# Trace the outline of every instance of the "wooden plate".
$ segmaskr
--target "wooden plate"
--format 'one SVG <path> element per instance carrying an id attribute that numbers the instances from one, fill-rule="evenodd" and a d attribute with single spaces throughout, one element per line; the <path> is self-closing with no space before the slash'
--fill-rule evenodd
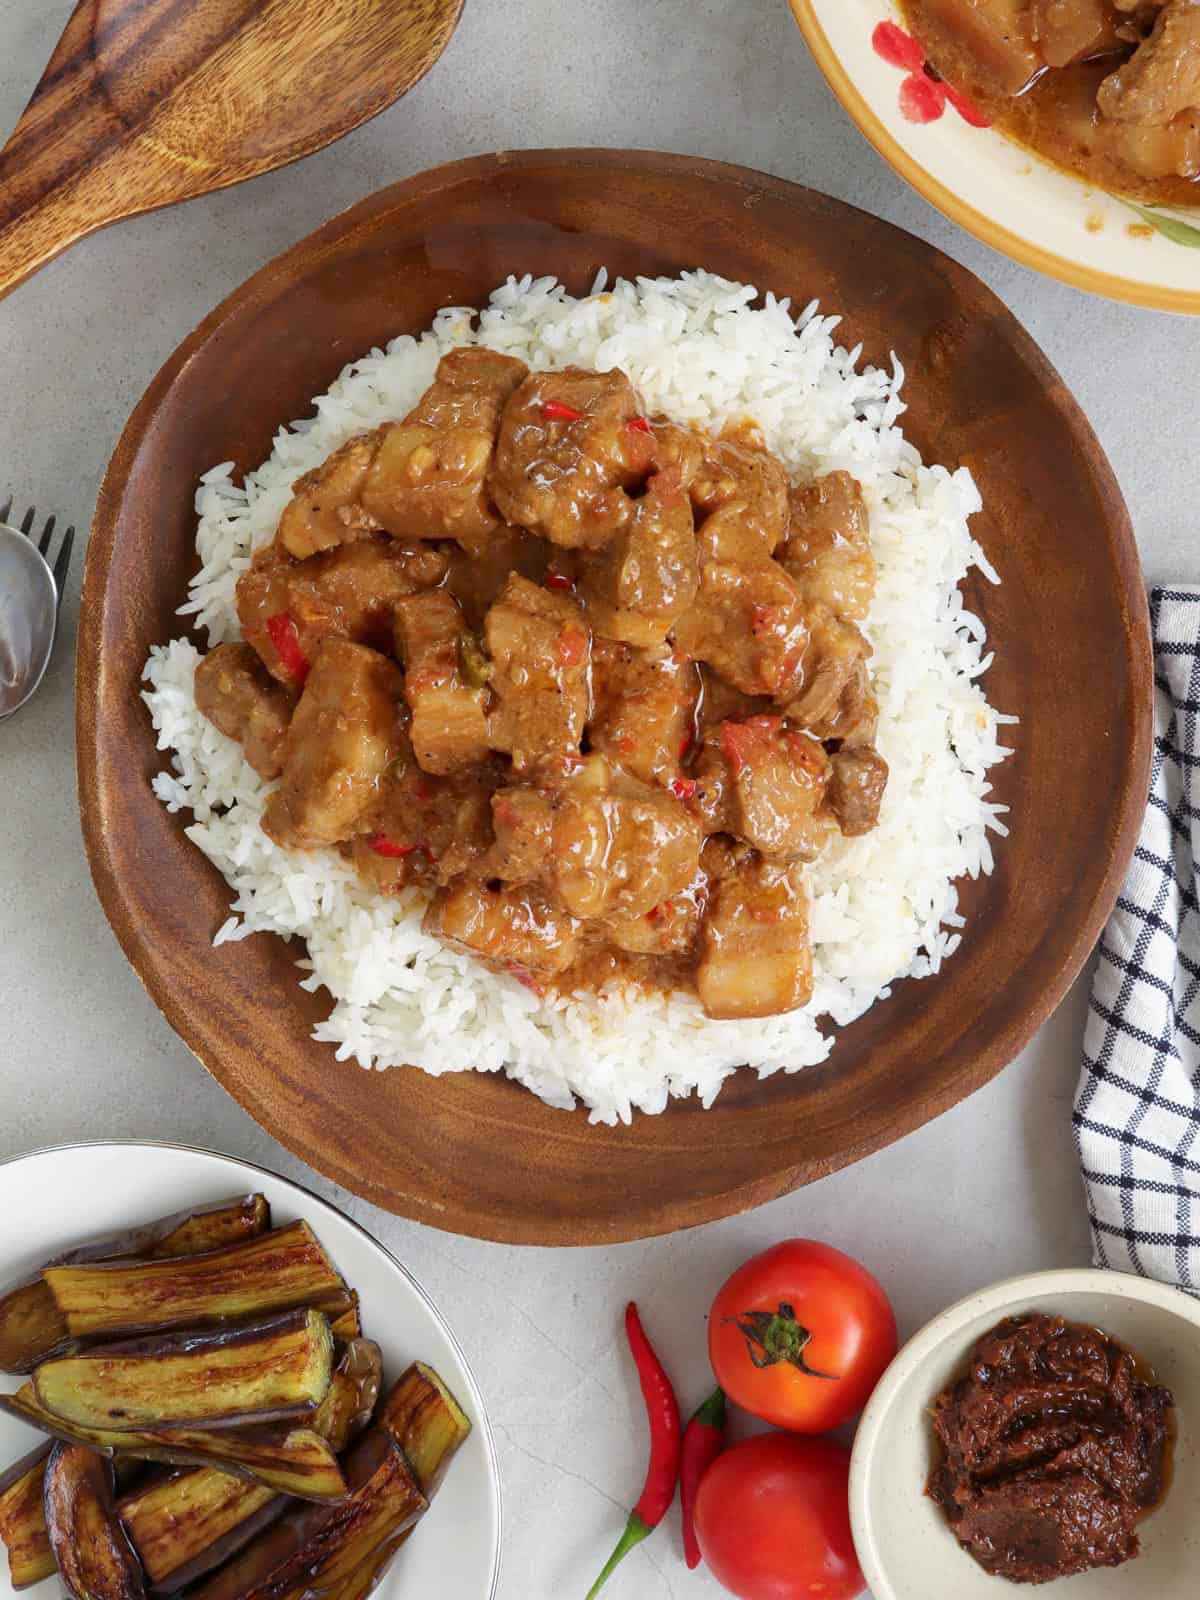
<path id="1" fill-rule="evenodd" d="M 84 835 L 99 896 L 130 961 L 173 1026 L 227 1090 L 296 1155 L 372 1203 L 446 1229 L 517 1243 L 595 1244 L 669 1231 L 754 1206 L 849 1163 L 914 1129 L 984 1083 L 1020 1050 L 1066 992 L 1098 936 L 1128 862 L 1148 789 L 1152 680 L 1146 603 L 1127 511 L 1095 437 L 1056 373 L 999 301 L 968 272 L 924 243 L 846 205 L 768 176 L 720 164 L 638 152 L 558 151 L 500 154 L 439 168 L 369 198 L 263 269 L 205 320 L 161 370 L 126 426 L 103 485 L 88 553 L 78 661 L 78 767 Z M 707 1113 L 694 1100 L 612 1130 L 550 1107 L 498 1076 L 360 1071 L 309 1038 L 328 1001 L 296 987 L 297 950 L 270 936 L 211 948 L 230 901 L 227 886 L 153 797 L 149 779 L 163 764 L 137 690 L 148 648 L 180 632 L 176 611 L 195 565 L 193 491 L 199 473 L 228 458 L 245 470 L 266 457 L 277 425 L 305 413 L 347 360 L 400 333 L 421 331 L 445 305 L 478 304 L 508 273 L 556 274 L 578 294 L 603 263 L 613 274 L 670 273 L 697 265 L 845 313 L 842 336 L 880 363 L 894 350 L 908 371 L 906 430 L 929 460 L 971 464 L 988 508 L 975 530 L 1005 581 L 967 585 L 997 653 L 988 695 L 1022 719 L 1016 755 L 998 769 L 997 794 L 1013 808 L 994 877 L 967 888 L 965 944 L 936 979 L 906 984 L 841 1037 L 828 1063 L 764 1082 L 740 1073 Z"/>

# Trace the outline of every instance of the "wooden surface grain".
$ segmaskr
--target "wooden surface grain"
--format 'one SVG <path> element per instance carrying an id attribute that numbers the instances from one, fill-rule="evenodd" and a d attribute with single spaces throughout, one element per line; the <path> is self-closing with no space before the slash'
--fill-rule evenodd
<path id="1" fill-rule="evenodd" d="M 1077 975 L 1115 898 L 1145 802 L 1150 742 L 1151 669 L 1144 591 L 1127 513 L 1092 431 L 1054 370 L 996 297 L 966 270 L 915 238 L 830 198 L 741 168 L 636 152 L 562 151 L 500 154 L 436 169 L 365 200 L 262 270 L 205 320 L 162 369 L 129 422 L 106 476 L 88 549 L 77 674 L 78 769 L 84 833 L 97 890 L 128 957 L 167 1018 L 222 1084 L 274 1135 L 315 1168 L 378 1205 L 446 1229 L 520 1243 L 596 1244 L 681 1228 L 760 1203 L 847 1164 L 914 1129 L 987 1081 L 1029 1040 Z M 372 1074 L 338 1062 L 309 1036 L 329 1001 L 296 988 L 298 950 L 266 936 L 213 949 L 209 940 L 228 912 L 227 886 L 150 794 L 149 780 L 162 764 L 137 687 L 146 652 L 180 630 L 175 612 L 195 565 L 192 492 L 197 474 L 224 458 L 246 470 L 265 456 L 278 423 L 303 414 L 349 358 L 400 333 L 420 331 L 445 304 L 478 304 L 507 273 L 557 273 L 574 293 L 586 290 L 598 265 L 626 275 L 701 266 L 846 313 L 840 336 L 877 362 L 896 352 L 908 371 L 906 431 L 929 460 L 970 463 L 988 508 L 974 529 L 1005 583 L 967 582 L 966 601 L 983 619 L 997 658 L 987 683 L 994 704 L 1021 717 L 1014 756 L 997 771 L 995 796 L 1013 809 L 992 878 L 963 887 L 964 945 L 936 979 L 905 984 L 840 1037 L 828 1063 L 765 1081 L 739 1073 L 707 1113 L 693 1100 L 613 1130 L 547 1107 L 505 1079 L 475 1074 L 432 1079 L 412 1068 Z"/>
<path id="2" fill-rule="evenodd" d="M 15 131 L 0 152 L 0 297 L 77 240 L 114 221 L 234 184 L 315 151 L 372 117 L 417 82 L 439 57 L 458 22 L 464 0 L 80 0 Z"/>

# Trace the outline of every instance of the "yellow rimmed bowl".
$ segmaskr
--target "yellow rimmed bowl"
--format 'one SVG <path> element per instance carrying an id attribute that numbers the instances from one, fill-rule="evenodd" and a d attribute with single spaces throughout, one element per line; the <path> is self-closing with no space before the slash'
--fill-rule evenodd
<path id="1" fill-rule="evenodd" d="M 934 120 L 916 123 L 906 114 L 905 70 L 876 50 L 876 31 L 882 22 L 905 27 L 905 20 L 895 0 L 788 0 L 801 31 L 837 98 L 875 148 L 920 194 L 954 222 L 1014 260 L 1084 291 L 1158 310 L 1200 315 L 1200 186 L 1195 208 L 1146 208 L 1107 193 L 1069 175 L 992 128 L 974 126 L 949 102 Z"/>

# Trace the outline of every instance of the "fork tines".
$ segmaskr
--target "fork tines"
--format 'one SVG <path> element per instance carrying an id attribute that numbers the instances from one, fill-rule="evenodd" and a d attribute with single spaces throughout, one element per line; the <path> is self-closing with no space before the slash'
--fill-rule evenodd
<path id="1" fill-rule="evenodd" d="M 51 567 L 60 606 L 65 586 L 76 530 L 72 525 L 66 529 Z M 48 560 L 57 520 L 52 514 L 46 520 L 37 543 L 40 554 Z M 32 540 L 37 513 L 34 507 L 29 507 L 19 525 L 20 532 Z M 10 494 L 0 506 L 0 523 L 9 523 L 14 498 Z"/>

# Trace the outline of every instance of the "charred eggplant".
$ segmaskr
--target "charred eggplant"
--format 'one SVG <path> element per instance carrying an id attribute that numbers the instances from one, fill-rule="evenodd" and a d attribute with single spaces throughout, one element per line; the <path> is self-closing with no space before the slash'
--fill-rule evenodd
<path id="1" fill-rule="evenodd" d="M 52 1446 L 46 1445 L 24 1457 L 0 1476 L 0 1541 L 6 1546 L 11 1579 L 14 1590 L 27 1587 L 52 1574 L 55 1569 L 43 1508 L 43 1487 L 47 1463 Z"/>
<path id="2" fill-rule="evenodd" d="M 36 1395 L 43 1408 L 73 1425 L 116 1432 L 169 1428 L 180 1425 L 219 1427 L 259 1423 L 312 1414 L 327 1394 L 332 1366 L 333 1340 L 327 1319 L 318 1311 L 295 1311 L 244 1327 L 207 1332 L 162 1334 L 91 1349 L 41 1364 L 32 1376 Z"/>
<path id="3" fill-rule="evenodd" d="M 299 1508 L 289 1512 L 193 1592 L 190 1600 L 271 1600 L 294 1591 L 319 1597 L 339 1589 L 373 1554 L 382 1559 L 424 1512 L 428 1503 L 408 1462 L 389 1434 L 372 1427 L 352 1449 L 345 1463 L 350 1492 L 344 1500 L 332 1506 Z"/>
<path id="4" fill-rule="evenodd" d="M 140 1566 L 116 1514 L 111 1463 L 84 1446 L 60 1444 L 53 1447 L 45 1470 L 44 1509 L 49 1543 L 64 1586 L 73 1600 L 141 1600 L 145 1592 Z"/>
<path id="5" fill-rule="evenodd" d="M 175 1591 L 191 1583 L 233 1555 L 285 1511 L 289 1500 L 268 1487 L 242 1480 L 214 1467 L 168 1474 L 121 1497 L 116 1504 L 118 1513 L 153 1591 Z"/>
<path id="6" fill-rule="evenodd" d="M 224 1471 L 258 1482 L 300 1499 L 323 1501 L 341 1498 L 346 1492 L 346 1484 L 337 1457 L 329 1441 L 308 1426 L 235 1429 L 170 1429 L 119 1433 L 71 1426 L 45 1410 L 38 1402 L 31 1383 L 27 1383 L 13 1395 L 0 1395 L 0 1408 L 55 1438 L 85 1445 L 103 1455 L 180 1466 L 219 1464 Z"/>
<path id="7" fill-rule="evenodd" d="M 337 1315 L 345 1310 L 349 1291 L 305 1221 L 301 1221 L 214 1251 L 162 1260 L 122 1260 L 46 1267 L 43 1275 L 74 1338 L 182 1328 L 201 1328 L 252 1318 L 294 1307 L 337 1306 Z"/>
<path id="8" fill-rule="evenodd" d="M 436 1372 L 422 1363 L 414 1363 L 404 1372 L 383 1401 L 376 1419 L 377 1425 L 391 1434 L 409 1460 L 426 1495 L 433 1496 L 455 1453 L 469 1434 L 472 1426 L 464 1411 Z"/>
<path id="9" fill-rule="evenodd" d="M 378 1345 L 362 1338 L 349 1341 L 341 1350 L 332 1374 L 328 1391 L 311 1420 L 311 1427 L 330 1441 L 339 1454 L 370 1422 L 378 1400 L 382 1381 L 382 1358 Z"/>
<path id="10" fill-rule="evenodd" d="M 378 1425 L 390 1433 L 403 1450 L 427 1499 L 432 1499 L 454 1455 L 471 1430 L 471 1422 L 436 1372 L 422 1363 L 414 1363 L 399 1379 L 379 1409 Z M 381 1552 L 374 1552 L 347 1578 L 329 1600 L 364 1600 L 380 1581 L 396 1554 L 414 1530 L 410 1528 Z M 303 1588 L 282 1600 L 303 1600 Z"/>
<path id="11" fill-rule="evenodd" d="M 362 1328 L 358 1292 L 350 1289 L 343 1305 L 338 1305 L 336 1301 L 321 1307 L 329 1318 L 335 1338 L 342 1342 L 362 1336 Z"/>
<path id="12" fill-rule="evenodd" d="M 82 1264 L 133 1256 L 163 1258 L 218 1249 L 258 1235 L 270 1227 L 270 1209 L 265 1197 L 256 1193 L 173 1214 L 138 1228 L 124 1230 L 77 1246 L 53 1258 L 47 1265 Z M 71 1349 L 73 1341 L 65 1320 L 44 1277 L 40 1276 L 0 1294 L 0 1371 L 27 1374 L 41 1361 Z"/>

